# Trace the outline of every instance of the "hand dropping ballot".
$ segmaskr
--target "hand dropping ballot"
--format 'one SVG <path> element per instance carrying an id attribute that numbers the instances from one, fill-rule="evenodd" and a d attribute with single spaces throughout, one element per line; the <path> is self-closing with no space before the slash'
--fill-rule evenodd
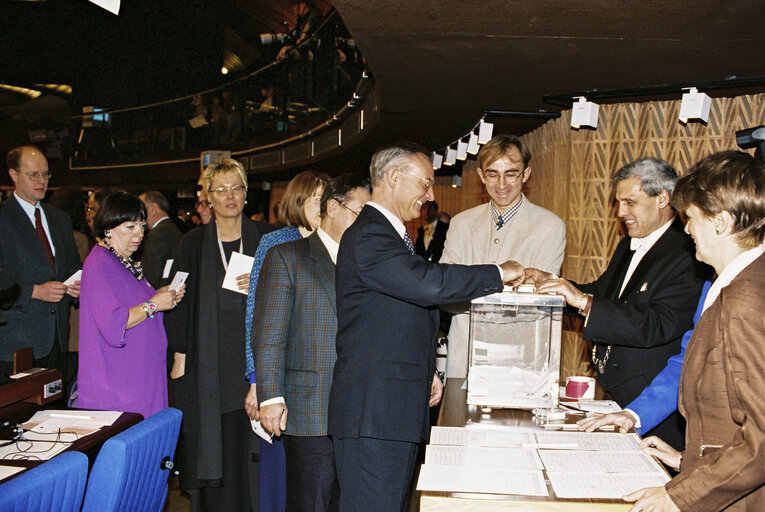
<path id="1" fill-rule="evenodd" d="M 231 255 L 222 285 L 223 288 L 246 295 L 248 291 L 242 290 L 238 287 L 236 278 L 243 274 L 249 274 L 253 266 L 254 258 L 239 252 L 233 252 Z"/>

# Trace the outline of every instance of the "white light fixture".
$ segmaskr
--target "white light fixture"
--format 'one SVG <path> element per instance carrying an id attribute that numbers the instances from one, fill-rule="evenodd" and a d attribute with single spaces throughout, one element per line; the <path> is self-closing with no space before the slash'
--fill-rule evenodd
<path id="1" fill-rule="evenodd" d="M 457 142 L 457 147 L 456 152 L 457 150 L 456 158 L 461 161 L 462 161 L 466 160 L 467 156 L 467 148 L 468 144 L 461 139 Z"/>
<path id="2" fill-rule="evenodd" d="M 456 157 L 457 153 L 456 149 L 454 149 L 450 147 L 449 146 L 446 150 L 443 164 L 449 166 L 454 165 L 456 162 Z"/>
<path id="3" fill-rule="evenodd" d="M 442 166 L 443 160 L 443 155 L 434 152 L 432 155 L 432 165 L 434 170 L 438 170 Z"/>
<path id="4" fill-rule="evenodd" d="M 479 124 L 479 130 L 477 143 L 481 144 L 485 144 L 491 139 L 493 131 L 493 124 L 485 122 L 482 118 Z"/>
<path id="5" fill-rule="evenodd" d="M 696 87 L 684 88 L 689 92 L 682 94 L 682 101 L 679 116 L 679 120 L 685 125 L 689 119 L 699 119 L 704 122 L 708 122 L 711 104 L 711 99 L 706 93 L 699 93 Z"/>
<path id="6" fill-rule="evenodd" d="M 454 175 L 453 177 L 452 175 L 451 186 L 453 188 L 460 188 L 462 185 L 462 179 L 460 175 Z"/>
<path id="7" fill-rule="evenodd" d="M 599 109 L 599 105 L 595 103 L 587 101 L 585 97 L 574 97 L 579 100 L 572 105 L 572 112 L 570 125 L 574 128 L 578 129 L 582 126 L 597 128 L 597 122 Z"/>
<path id="8" fill-rule="evenodd" d="M 223 66 L 221 69 L 221 73 L 225 75 L 228 74 L 229 71 L 227 67 Z"/>
<path id="9" fill-rule="evenodd" d="M 476 155 L 479 150 L 478 136 L 475 132 L 471 132 L 468 142 L 466 152 L 472 155 Z"/>

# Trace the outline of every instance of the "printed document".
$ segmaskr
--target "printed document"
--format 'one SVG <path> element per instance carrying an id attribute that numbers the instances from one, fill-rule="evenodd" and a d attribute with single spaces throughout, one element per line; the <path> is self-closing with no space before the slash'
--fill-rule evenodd
<path id="1" fill-rule="evenodd" d="M 477 493 L 541 496 L 548 496 L 542 471 L 536 470 L 514 470 L 498 468 L 487 468 L 425 465 L 422 466 L 416 490 L 423 491 L 435 491 Z"/>

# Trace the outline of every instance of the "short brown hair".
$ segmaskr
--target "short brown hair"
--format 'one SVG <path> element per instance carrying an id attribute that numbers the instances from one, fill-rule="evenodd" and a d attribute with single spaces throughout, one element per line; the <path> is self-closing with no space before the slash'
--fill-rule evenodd
<path id="1" fill-rule="evenodd" d="M 678 211 L 683 211 L 694 205 L 708 218 L 722 211 L 728 211 L 734 218 L 733 235 L 741 248 L 750 249 L 759 246 L 765 237 L 765 166 L 748 154 L 738 151 L 723 151 L 711 155 L 694 164 L 676 184 L 672 203 Z"/>
<path id="2" fill-rule="evenodd" d="M 302 227 L 311 231 L 312 228 L 304 212 L 304 207 L 307 200 L 315 193 L 318 188 L 326 186 L 330 179 L 327 174 L 311 170 L 300 173 L 291 180 L 286 189 L 284 196 L 280 201 L 278 215 L 280 221 L 289 226 Z"/>
<path id="3" fill-rule="evenodd" d="M 477 157 L 479 167 L 483 170 L 487 169 L 489 165 L 502 158 L 507 154 L 510 149 L 514 147 L 520 152 L 523 162 L 524 170 L 527 168 L 532 157 L 531 153 L 518 136 L 502 134 L 494 137 L 479 150 Z"/>

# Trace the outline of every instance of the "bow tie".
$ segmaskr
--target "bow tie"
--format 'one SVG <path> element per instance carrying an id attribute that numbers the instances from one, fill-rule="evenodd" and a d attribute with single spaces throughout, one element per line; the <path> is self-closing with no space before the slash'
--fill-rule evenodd
<path id="1" fill-rule="evenodd" d="M 644 238 L 632 238 L 630 242 L 630 249 L 631 251 L 635 251 L 639 249 L 643 249 L 646 243 L 646 239 Z"/>

